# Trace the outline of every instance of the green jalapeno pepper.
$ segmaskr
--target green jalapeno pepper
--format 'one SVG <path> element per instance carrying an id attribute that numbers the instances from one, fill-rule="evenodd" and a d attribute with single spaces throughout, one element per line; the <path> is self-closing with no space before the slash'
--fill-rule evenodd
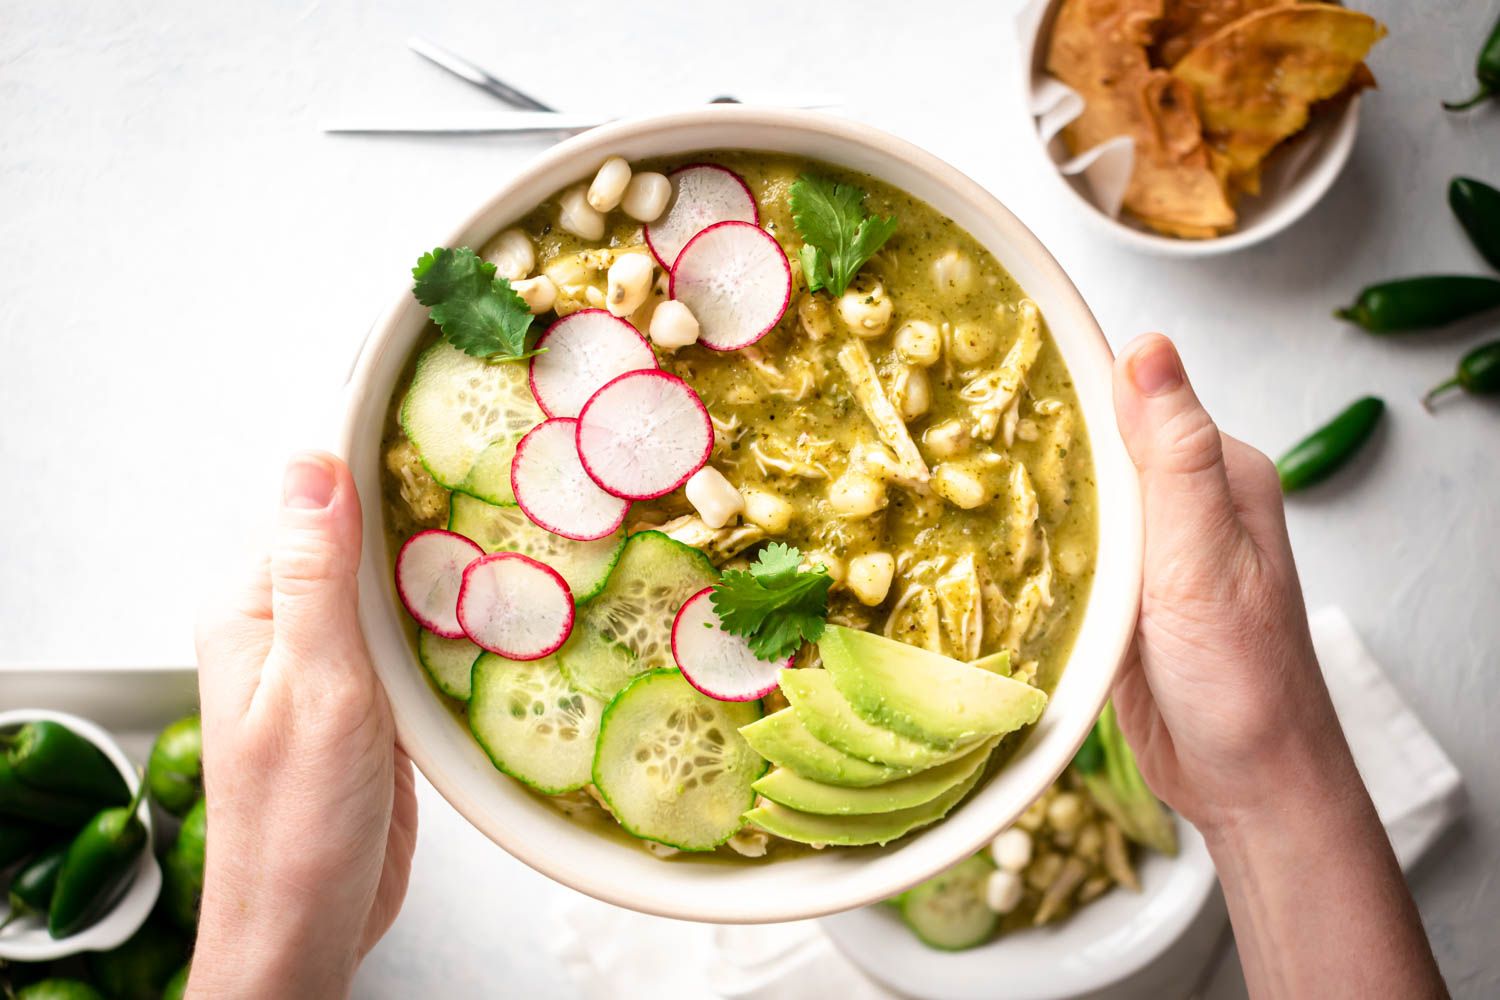
<path id="1" fill-rule="evenodd" d="M 1498 21 L 1479 53 L 1475 71 L 1479 84 L 1479 90 L 1472 98 L 1459 102 L 1444 102 L 1444 107 L 1450 111 L 1459 111 L 1471 108 L 1483 102 L 1500 91 L 1500 21 Z"/>
<path id="2" fill-rule="evenodd" d="M 20 868 L 11 881 L 8 891 L 10 914 L 0 925 L 1 930 L 15 919 L 32 914 L 45 914 L 48 910 L 67 848 L 66 843 L 53 846 L 30 860 Z"/>
<path id="3" fill-rule="evenodd" d="M 1450 183 L 1448 196 L 1451 209 L 1476 248 L 1491 266 L 1500 271 L 1500 190 L 1476 179 L 1455 176 Z"/>
<path id="4" fill-rule="evenodd" d="M 161 994 L 161 1000 L 184 1000 L 188 981 L 190 974 L 190 965 L 184 965 L 178 971 L 167 983 Z"/>
<path id="5" fill-rule="evenodd" d="M 202 792 L 201 750 L 202 746 L 200 719 L 196 714 L 176 721 L 162 731 L 154 744 L 148 760 L 147 780 L 152 798 L 163 808 L 174 815 L 182 816 L 192 808 Z"/>
<path id="6" fill-rule="evenodd" d="M 1434 387 L 1422 400 L 1424 406 L 1430 410 L 1432 401 L 1437 397 L 1454 388 L 1460 388 L 1471 395 L 1500 395 L 1500 341 L 1494 341 L 1480 346 L 1472 350 L 1461 359 L 1455 376 Z"/>
<path id="7" fill-rule="evenodd" d="M 33 983 L 25 987 L 15 994 L 14 1000 L 105 1000 L 104 996 L 86 982 L 73 979 L 52 978 Z"/>
<path id="8" fill-rule="evenodd" d="M 75 796 L 38 789 L 23 781 L 17 776 L 6 755 L 0 753 L 0 816 L 23 820 L 33 823 L 73 830 L 79 828 L 97 813 L 103 803 Z"/>
<path id="9" fill-rule="evenodd" d="M 143 778 L 128 806 L 105 809 L 87 823 L 68 846 L 48 913 L 48 931 L 53 938 L 68 937 L 84 927 L 105 907 L 114 900 L 147 843 L 149 832 L 137 813 L 146 788 Z"/>
<path id="10" fill-rule="evenodd" d="M 0 869 L 5 869 L 26 857 L 42 846 L 52 834 L 39 826 L 9 817 L 0 816 Z"/>
<path id="11" fill-rule="evenodd" d="M 6 757 L 16 777 L 33 788 L 80 797 L 104 806 L 122 804 L 130 798 L 129 787 L 117 768 L 102 751 L 91 742 L 59 723 L 47 719 L 25 723 L 14 735 L 6 737 Z"/>
<path id="12" fill-rule="evenodd" d="M 1335 315 L 1376 333 L 1397 332 L 1439 327 L 1500 306 L 1500 279 L 1472 276 L 1423 276 L 1387 282 L 1364 288 L 1352 306 L 1334 311 Z"/>
<path id="13" fill-rule="evenodd" d="M 191 933 L 196 928 L 203 883 L 206 848 L 206 800 L 200 798 L 182 822 L 178 837 L 163 859 L 163 873 L 162 906 L 179 927 Z"/>
<path id="14" fill-rule="evenodd" d="M 1355 402 L 1326 425 L 1314 432 L 1287 452 L 1276 464 L 1283 491 L 1290 493 L 1324 480 L 1344 465 L 1372 435 L 1384 411 L 1384 401 L 1375 397 L 1365 397 Z"/>
<path id="15" fill-rule="evenodd" d="M 189 944 L 181 935 L 154 916 L 122 945 L 112 951 L 93 953 L 88 956 L 88 969 L 100 988 L 113 1000 L 157 1000 L 163 995 L 168 983 L 188 959 Z"/>

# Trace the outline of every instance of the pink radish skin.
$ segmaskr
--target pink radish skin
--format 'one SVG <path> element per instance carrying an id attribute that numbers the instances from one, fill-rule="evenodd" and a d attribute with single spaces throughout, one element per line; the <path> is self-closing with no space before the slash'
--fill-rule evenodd
<path id="1" fill-rule="evenodd" d="M 395 578 L 398 595 L 409 614 L 426 630 L 440 637 L 452 639 L 463 638 L 465 633 L 457 618 L 457 605 L 465 568 L 485 553 L 480 546 L 464 536 L 441 529 L 430 529 L 413 534 L 400 548 L 395 563 Z"/>
<path id="2" fill-rule="evenodd" d="M 700 325 L 699 345 L 718 351 L 733 351 L 752 345 L 771 332 L 781 320 L 789 304 L 792 286 L 791 270 L 784 251 L 772 236 L 753 224 L 730 221 L 710 226 L 692 239 L 680 254 L 671 273 L 670 296 L 686 305 Z"/>
<path id="3" fill-rule="evenodd" d="M 577 450 L 587 475 L 605 491 L 626 500 L 650 500 L 678 489 L 707 462 L 715 439 L 708 411 L 696 393 L 679 377 L 660 371 L 640 371 L 623 374 L 600 389 L 585 405 L 577 421 Z"/>
<path id="4" fill-rule="evenodd" d="M 531 358 L 529 377 L 531 390 L 538 405 L 549 417 L 576 417 L 584 404 L 604 384 L 625 372 L 658 368 L 658 362 L 648 341 L 628 322 L 600 309 L 585 309 L 557 320 L 538 339 L 536 348 L 546 351 Z"/>
<path id="5" fill-rule="evenodd" d="M 710 600 L 714 587 L 708 587 L 689 598 L 676 615 L 672 632 L 672 651 L 683 676 L 696 690 L 718 701 L 743 702 L 761 699 L 776 689 L 779 669 L 792 667 L 793 657 L 775 663 L 759 659 L 742 637 L 723 631 L 721 621 Z"/>
<path id="6" fill-rule="evenodd" d="M 538 659 L 556 651 L 569 638 L 574 622 L 574 601 L 566 582 L 551 567 L 516 552 L 498 552 L 473 561 L 464 572 L 457 604 L 458 619 L 469 639 L 486 650 L 517 661 Z"/>
<path id="7" fill-rule="evenodd" d="M 673 195 L 666 211 L 660 219 L 645 226 L 644 231 L 648 248 L 662 267 L 670 270 L 684 247 L 703 229 L 720 222 L 734 220 L 759 225 L 759 215 L 754 195 L 741 177 L 729 169 L 713 164 L 690 164 L 673 171 L 668 175 L 672 183 Z"/>
<path id="8" fill-rule="evenodd" d="M 518 444 L 512 464 L 511 483 L 518 504 L 529 519 L 549 532 L 578 541 L 590 541 L 605 537 L 616 531 L 624 521 L 631 503 L 605 492 L 587 474 L 578 456 L 576 440 L 577 419 L 555 418 L 540 424 L 525 435 Z"/>

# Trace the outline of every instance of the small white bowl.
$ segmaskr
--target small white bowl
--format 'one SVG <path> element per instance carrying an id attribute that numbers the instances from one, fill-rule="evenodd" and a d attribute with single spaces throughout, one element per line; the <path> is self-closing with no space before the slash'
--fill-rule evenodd
<path id="1" fill-rule="evenodd" d="M 1213 952 L 1225 925 L 1224 909 L 1215 891 L 1216 875 L 1202 836 L 1188 824 L 1179 820 L 1180 850 L 1176 859 L 1148 852 L 1139 868 L 1143 891 L 1136 893 L 1117 888 L 1056 925 L 1006 934 L 983 946 L 960 952 L 942 952 L 923 945 L 890 906 L 875 906 L 823 919 L 821 924 L 840 950 L 868 974 L 904 995 L 929 1000 L 987 1000 L 997 995 L 996 982 L 1003 981 L 1006 1000 L 1061 1000 L 1106 991 L 1113 998 L 1158 997 L 1170 989 L 1182 996 Z M 1170 968 L 1151 968 L 1170 951 Z"/>
<path id="2" fill-rule="evenodd" d="M 142 926 L 156 903 L 162 884 L 162 873 L 154 853 L 154 826 L 149 802 L 143 799 L 137 812 L 148 832 L 147 844 L 136 864 L 128 886 L 108 913 L 82 931 L 62 939 L 52 939 L 43 921 L 33 917 L 19 920 L 0 935 L 0 959 L 27 963 L 49 961 L 84 952 L 110 950 L 124 943 Z M 118 743 L 104 730 L 91 721 L 66 713 L 40 709 L 19 709 L 0 713 L 0 731 L 34 721 L 50 721 L 62 724 L 100 749 L 125 779 L 133 796 L 142 778 Z M 0 922 L 8 915 L 8 902 L 0 896 Z"/>
<path id="3" fill-rule="evenodd" d="M 1360 97 L 1349 100 L 1338 113 L 1316 115 L 1304 131 L 1289 141 L 1294 145 L 1275 151 L 1267 162 L 1260 195 L 1237 199 L 1237 228 L 1222 236 L 1206 239 L 1186 239 L 1159 234 L 1124 216 L 1114 218 L 1099 206 L 1082 175 L 1067 176 L 1059 168 L 1052 171 L 1065 200 L 1076 208 L 1094 229 L 1132 249 L 1163 256 L 1194 258 L 1229 253 L 1267 240 L 1298 221 L 1328 192 L 1346 165 L 1356 141 Z M 1046 70 L 1046 45 L 1060 0 L 1032 0 L 1017 17 L 1017 35 L 1021 47 L 1020 82 L 1029 110 L 1041 82 L 1052 79 Z M 1055 166 L 1072 159 L 1059 134 L 1044 143 L 1037 127 L 1029 130 L 1047 160 Z"/>
<path id="4" fill-rule="evenodd" d="M 552 148 L 515 177 L 444 241 L 444 245 L 478 247 L 561 188 L 589 177 L 609 154 L 634 160 L 718 149 L 754 149 L 812 157 L 870 173 L 922 199 L 967 230 L 994 254 L 1039 306 L 1073 377 L 1094 451 L 1101 539 L 1093 590 L 1071 659 L 1043 717 L 1001 772 L 945 821 L 886 847 L 821 851 L 767 864 L 702 863 L 681 856 L 666 863 L 633 846 L 570 821 L 502 774 L 428 687 L 410 646 L 410 625 L 394 593 L 381 509 L 381 441 L 387 407 L 408 356 L 427 328 L 428 318 L 404 279 L 361 353 L 346 391 L 340 446 L 365 504 L 359 611 L 370 651 L 391 703 L 402 745 L 437 790 L 481 831 L 524 863 L 566 885 L 610 903 L 664 916 L 709 922 L 756 923 L 809 918 L 872 903 L 903 890 L 974 852 L 1019 815 L 1067 765 L 1103 706 L 1134 632 L 1140 596 L 1143 541 L 1141 502 L 1136 473 L 1114 426 L 1110 348 L 1080 294 L 1036 238 L 1002 205 L 967 177 L 915 146 L 863 125 L 809 112 L 725 105 L 603 126 Z"/>

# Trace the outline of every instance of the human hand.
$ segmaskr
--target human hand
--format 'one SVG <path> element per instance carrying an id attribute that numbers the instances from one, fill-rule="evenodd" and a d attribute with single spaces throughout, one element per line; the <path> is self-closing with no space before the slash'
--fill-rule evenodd
<path id="1" fill-rule="evenodd" d="M 1115 365 L 1114 394 L 1120 431 L 1141 476 L 1146 518 L 1145 582 L 1135 650 L 1116 689 L 1115 702 L 1122 726 L 1150 786 L 1199 828 L 1209 830 L 1282 799 L 1300 783 L 1323 785 L 1330 773 L 1347 780 L 1354 770 L 1316 660 L 1286 528 L 1279 480 L 1271 460 L 1250 446 L 1220 432 L 1193 392 L 1171 341 L 1153 334 L 1129 344 Z"/>
<path id="2" fill-rule="evenodd" d="M 279 996 L 346 996 L 357 963 L 390 927 L 405 895 L 416 837 L 416 804 L 411 763 L 397 745 L 386 693 L 376 678 L 357 620 L 357 574 L 361 539 L 360 504 L 348 469 L 331 455 L 298 456 L 284 473 L 283 501 L 270 554 L 243 588 L 208 612 L 199 626 L 198 647 L 209 830 L 202 910 L 189 996 Z"/>
<path id="3" fill-rule="evenodd" d="M 1113 695 L 1121 725 L 1150 787 L 1203 832 L 1224 892 L 1250 994 L 1256 997 L 1334 996 L 1440 998 L 1447 993 L 1383 829 L 1353 762 L 1317 663 L 1285 524 L 1279 481 L 1273 463 L 1252 447 L 1220 433 L 1190 387 L 1173 344 L 1158 334 L 1129 344 L 1115 365 L 1114 392 L 1119 429 L 1141 476 L 1146 522 L 1145 582 L 1135 648 Z"/>

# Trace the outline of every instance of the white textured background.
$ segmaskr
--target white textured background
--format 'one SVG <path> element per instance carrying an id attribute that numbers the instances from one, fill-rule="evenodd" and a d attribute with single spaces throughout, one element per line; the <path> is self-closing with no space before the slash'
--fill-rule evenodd
<path id="1" fill-rule="evenodd" d="M 287 451 L 329 438 L 331 404 L 364 329 L 404 284 L 408 267 L 541 145 L 527 138 L 326 138 L 317 127 L 334 114 L 492 109 L 492 101 L 408 54 L 402 40 L 416 31 L 456 48 L 557 107 L 635 112 L 719 95 L 838 95 L 850 113 L 921 143 L 987 184 L 1036 230 L 1078 282 L 1116 345 L 1149 328 L 1176 336 L 1198 388 L 1225 429 L 1275 453 L 1356 396 L 1375 391 L 1392 405 L 1386 427 L 1357 469 L 1291 504 L 1292 529 L 1310 605 L 1342 604 L 1468 779 L 1473 815 L 1413 877 L 1436 951 L 1456 996 L 1499 995 L 1500 724 L 1500 405 L 1454 399 L 1431 419 L 1415 398 L 1500 320 L 1402 340 L 1377 340 L 1328 317 L 1364 283 L 1413 271 L 1481 268 L 1444 205 L 1447 178 L 1460 171 L 1500 182 L 1500 109 L 1447 117 L 1436 102 L 1471 90 L 1471 54 L 1497 13 L 1486 0 L 1359 0 L 1393 28 L 1373 61 L 1383 89 L 1367 100 L 1354 161 L 1330 197 L 1292 231 L 1256 249 L 1200 263 L 1146 259 L 1097 241 L 1064 204 L 1024 128 L 1005 4 L 762 0 L 758 3 L 334 2 L 222 4 L 188 0 L 0 0 L 0 659 L 38 663 L 187 662 L 199 592 L 263 518 Z M 446 995 L 571 996 L 539 942 L 539 911 L 558 889 L 491 849 L 429 793 L 416 884 L 400 924 L 367 966 L 359 995 L 409 997 L 420 984 L 450 987 Z"/>

